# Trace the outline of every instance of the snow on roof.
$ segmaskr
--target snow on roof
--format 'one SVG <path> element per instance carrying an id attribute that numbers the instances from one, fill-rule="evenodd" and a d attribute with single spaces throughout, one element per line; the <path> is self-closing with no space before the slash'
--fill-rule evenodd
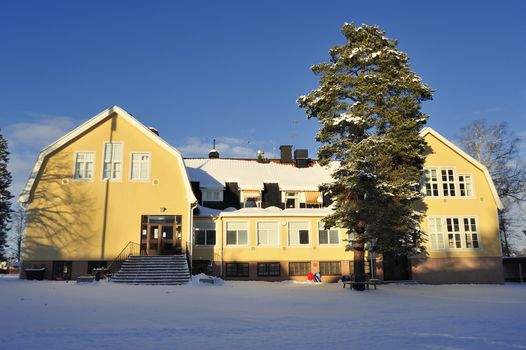
<path id="1" fill-rule="evenodd" d="M 263 190 L 264 183 L 278 183 L 281 190 L 300 191 L 317 191 L 320 184 L 327 183 L 332 181 L 331 174 L 334 169 L 327 167 L 322 167 L 317 162 L 306 168 L 298 168 L 290 164 L 271 163 L 260 163 L 255 160 L 231 159 L 226 159 L 193 158 L 184 160 L 191 181 L 198 181 L 201 188 L 218 189 L 222 189 L 228 181 L 238 183 L 240 189 L 245 190 Z"/>
<path id="2" fill-rule="evenodd" d="M 266 217 L 279 217 L 283 216 L 290 217 L 324 217 L 332 213 L 332 208 L 306 208 L 284 209 L 272 206 L 267 208 L 242 208 L 238 210 L 228 208 L 222 211 L 201 206 L 199 206 L 199 217 Z"/>

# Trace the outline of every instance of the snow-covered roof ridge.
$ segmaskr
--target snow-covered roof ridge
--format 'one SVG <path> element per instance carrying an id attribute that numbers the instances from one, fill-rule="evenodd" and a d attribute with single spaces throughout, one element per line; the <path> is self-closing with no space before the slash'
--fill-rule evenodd
<path id="1" fill-rule="evenodd" d="M 221 189 L 229 182 L 237 182 L 240 189 L 247 190 L 262 190 L 264 187 L 264 183 L 278 183 L 281 190 L 312 191 L 317 191 L 321 184 L 333 181 L 331 175 L 332 171 L 331 167 L 323 167 L 316 163 L 306 168 L 300 168 L 286 164 L 282 164 L 273 162 L 265 163 L 260 162 L 235 159 L 226 159 L 193 158 L 184 160 L 191 181 L 198 181 L 201 188 Z"/>
<path id="2" fill-rule="evenodd" d="M 494 184 L 491 176 L 487 168 L 481 163 L 472 157 L 457 146 L 439 133 L 430 127 L 426 127 L 420 131 L 420 136 L 424 137 L 428 134 L 430 134 L 437 138 L 440 141 L 450 148 L 476 167 L 480 169 L 484 174 L 487 182 L 489 186 L 495 202 L 498 209 L 503 209 L 504 207 L 502 202 L 499 197 Z"/>

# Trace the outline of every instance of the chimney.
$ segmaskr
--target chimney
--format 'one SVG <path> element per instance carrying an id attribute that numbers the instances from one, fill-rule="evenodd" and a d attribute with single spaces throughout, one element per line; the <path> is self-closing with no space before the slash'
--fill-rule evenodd
<path id="1" fill-rule="evenodd" d="M 304 168 L 308 167 L 309 161 L 308 154 L 308 150 L 306 149 L 296 149 L 294 152 L 294 161 L 296 165 L 296 167 L 300 168 Z"/>
<path id="2" fill-rule="evenodd" d="M 279 147 L 280 151 L 280 159 L 281 163 L 292 163 L 292 145 L 282 145 Z"/>
<path id="3" fill-rule="evenodd" d="M 213 148 L 210 150 L 208 155 L 209 159 L 218 159 L 219 157 L 219 153 L 215 147 L 215 139 L 213 139 Z"/>

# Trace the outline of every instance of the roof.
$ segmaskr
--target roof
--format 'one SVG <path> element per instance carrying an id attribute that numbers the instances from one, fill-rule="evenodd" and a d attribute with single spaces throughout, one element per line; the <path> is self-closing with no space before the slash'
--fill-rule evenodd
<path id="1" fill-rule="evenodd" d="M 190 158 L 192 159 L 184 159 L 191 181 L 199 182 L 201 188 L 218 189 L 224 188 L 227 182 L 234 182 L 238 183 L 239 188 L 245 190 L 263 190 L 265 183 L 278 183 L 281 190 L 300 191 L 319 191 L 319 184 L 333 182 L 331 175 L 333 169 L 329 167 L 322 167 L 316 162 L 305 168 L 299 168 L 291 164 L 282 164 L 273 162 L 267 163 L 260 163 L 255 160 L 231 159 Z"/>
<path id="2" fill-rule="evenodd" d="M 41 171 L 45 159 L 53 152 L 68 144 L 69 142 L 87 132 L 93 127 L 108 118 L 115 113 L 135 127 L 145 135 L 171 154 L 173 155 L 182 170 L 182 174 L 189 203 L 196 203 L 197 201 L 190 186 L 188 175 L 185 169 L 181 153 L 153 132 L 147 127 L 138 121 L 121 107 L 113 106 L 96 115 L 78 127 L 49 145 L 41 151 L 27 183 L 19 198 L 19 203 L 29 203 L 36 183 L 36 179 Z"/>
<path id="3" fill-rule="evenodd" d="M 482 171 L 485 177 L 491 192 L 494 200 L 498 209 L 503 209 L 503 204 L 499 197 L 492 179 L 490 174 L 487 168 L 481 163 L 469 155 L 454 144 L 443 136 L 430 127 L 425 127 L 420 133 L 421 136 L 424 137 L 429 134 L 433 135 L 435 137 L 444 144 L 450 148 L 473 165 Z"/>

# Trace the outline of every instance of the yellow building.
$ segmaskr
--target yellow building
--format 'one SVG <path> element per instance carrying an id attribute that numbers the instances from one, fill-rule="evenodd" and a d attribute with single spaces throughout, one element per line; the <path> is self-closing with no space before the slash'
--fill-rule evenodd
<path id="1" fill-rule="evenodd" d="M 341 275 L 353 273 L 353 253 L 347 250 L 347 233 L 339 228 L 324 230 L 321 220 L 331 212 L 330 199 L 319 192 L 318 185 L 331 180 L 330 170 L 309 159 L 306 150 L 296 149 L 293 156 L 291 145 L 282 145 L 280 159 L 223 159 L 215 149 L 205 158 L 183 159 L 180 153 L 122 109 L 116 106 L 104 111 L 43 150 L 20 201 L 28 208 L 28 221 L 24 241 L 23 268 L 46 266 L 46 278 L 72 278 L 86 274 L 95 266 L 106 266 L 122 255 L 160 255 L 187 254 L 194 273 L 207 272 L 227 278 L 276 280 L 303 279 L 310 272 L 320 272 L 325 281 L 337 281 Z M 430 147 L 426 161 L 425 202 L 429 209 L 421 227 L 428 233 L 428 257 L 389 256 L 368 258 L 367 272 L 385 280 L 412 279 L 427 283 L 465 282 L 502 283 L 501 251 L 498 232 L 497 209 L 502 206 L 486 169 L 433 130 L 427 128 L 421 132 Z"/>

